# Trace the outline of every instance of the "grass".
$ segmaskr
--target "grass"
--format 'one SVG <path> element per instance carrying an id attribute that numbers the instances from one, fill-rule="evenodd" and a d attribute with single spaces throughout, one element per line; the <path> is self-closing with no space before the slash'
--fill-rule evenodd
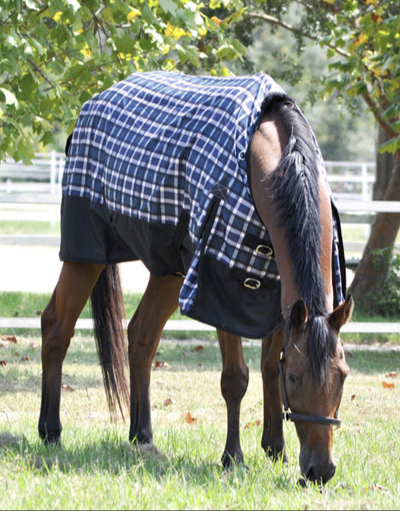
<path id="1" fill-rule="evenodd" d="M 15 316 L 26 317 L 33 317 L 36 315 L 40 315 L 46 306 L 50 299 L 51 293 L 9 292 L 8 291 L 0 292 L 0 317 L 11 317 Z M 124 295 L 125 308 L 127 317 L 131 317 L 139 304 L 142 295 L 139 293 L 130 293 Z M 90 302 L 88 302 L 81 315 L 82 318 L 91 318 Z M 173 320 L 182 317 L 178 311 L 172 316 Z"/>
<path id="2" fill-rule="evenodd" d="M 60 235 L 60 221 L 53 222 L 33 221 L 29 222 L 25 221 L 1 221 L 0 234 L 3 235 Z"/>
<path id="3" fill-rule="evenodd" d="M 41 293 L 11 292 L 5 291 L 0 293 L 0 317 L 31 317 L 40 316 L 50 299 L 51 293 Z M 142 295 L 139 293 L 128 293 L 124 295 L 126 318 L 132 317 L 141 300 Z M 181 331 L 177 332 L 165 332 L 165 338 L 187 338 L 190 333 Z M 4 329 L 3 333 L 7 334 L 28 332 L 31 335 L 37 335 L 37 331 L 33 330 Z M 91 312 L 90 303 L 88 302 L 81 314 L 81 318 L 91 318 Z M 205 332 L 204 337 L 208 340 L 215 340 L 216 336 L 215 332 Z M 179 310 L 171 316 L 171 319 L 184 319 Z"/>
<path id="4" fill-rule="evenodd" d="M 156 450 L 135 448 L 127 442 L 128 424 L 121 421 L 110 423 L 93 339 L 89 336 L 74 338 L 64 364 L 63 379 L 66 389 L 62 391 L 62 421 L 64 426 L 62 447 L 45 448 L 38 439 L 37 422 L 40 404 L 40 338 L 17 336 L 17 344 L 4 342 L 0 352 L 0 359 L 7 363 L 0 367 L 0 481 L 2 490 L 1 509 L 353 509 L 398 509 L 400 505 L 400 444 L 398 440 L 400 376 L 386 376 L 390 371 L 400 373 L 400 353 L 355 351 L 347 355 L 351 370 L 346 384 L 340 412 L 343 427 L 335 432 L 335 456 L 338 463 L 337 473 L 322 491 L 312 485 L 302 490 L 296 483 L 300 475 L 298 460 L 299 445 L 293 424 L 284 424 L 289 460 L 287 465 L 273 464 L 266 458 L 260 446 L 262 428 L 254 422 L 262 418 L 262 389 L 259 369 L 260 349 L 249 345 L 244 348 L 246 360 L 250 368 L 250 384 L 242 405 L 241 436 L 248 471 L 239 467 L 228 473 L 223 471 L 219 460 L 224 448 L 226 425 L 226 411 L 219 387 L 221 360 L 217 343 L 204 343 L 202 338 L 193 343 L 162 341 L 155 358 L 168 364 L 152 370 L 152 411 Z M 187 411 L 198 420 L 190 424 L 185 421 Z M 395 382 L 394 389 L 383 388 L 382 381 Z"/>

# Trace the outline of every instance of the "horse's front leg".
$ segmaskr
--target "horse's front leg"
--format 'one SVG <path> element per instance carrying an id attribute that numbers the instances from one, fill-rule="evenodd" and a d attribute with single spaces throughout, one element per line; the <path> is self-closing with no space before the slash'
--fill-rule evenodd
<path id="1" fill-rule="evenodd" d="M 225 468 L 229 468 L 234 462 L 239 463 L 243 463 L 243 454 L 240 443 L 240 408 L 242 399 L 246 392 L 249 379 L 249 371 L 244 359 L 241 338 L 237 336 L 217 329 L 218 338 L 221 350 L 223 364 L 223 368 L 221 376 L 221 391 L 227 406 L 227 434 L 226 445 L 222 457 L 222 463 Z"/>
<path id="2" fill-rule="evenodd" d="M 273 460 L 277 460 L 282 455 L 285 462 L 286 461 L 285 444 L 283 434 L 282 407 L 279 389 L 279 373 L 278 364 L 279 356 L 283 343 L 284 326 L 282 325 L 271 334 L 262 340 L 262 345 L 261 368 L 263 383 L 264 413 L 264 425 L 261 445 L 265 451 Z"/>
<path id="3" fill-rule="evenodd" d="M 179 292 L 183 281 L 181 277 L 174 276 L 156 277 L 151 275 L 148 285 L 138 308 L 128 326 L 129 356 L 131 391 L 131 422 L 129 436 L 129 441 L 147 444 L 153 444 L 153 436 L 151 420 L 150 386 L 151 367 L 161 336 L 164 326 L 168 319 L 178 307 Z"/>
<path id="4" fill-rule="evenodd" d="M 64 263 L 61 272 L 59 280 L 49 303 L 43 313 L 41 318 L 42 334 L 42 390 L 41 407 L 38 427 L 40 437 L 47 443 L 55 443 L 59 442 L 62 428 L 60 418 L 60 405 L 62 370 L 62 364 L 70 344 L 70 340 L 74 333 L 75 324 L 94 286 L 103 267 L 99 265 L 91 265 Z"/>

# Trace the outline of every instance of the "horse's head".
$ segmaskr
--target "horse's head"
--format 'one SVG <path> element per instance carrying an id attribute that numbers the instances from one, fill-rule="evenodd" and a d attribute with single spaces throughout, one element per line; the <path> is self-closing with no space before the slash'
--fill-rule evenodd
<path id="1" fill-rule="evenodd" d="M 350 297 L 330 314 L 324 317 L 310 318 L 303 299 L 296 302 L 287 321 L 285 339 L 280 362 L 280 391 L 282 402 L 293 412 L 286 414 L 287 418 L 294 421 L 300 442 L 300 465 L 303 476 L 310 481 L 326 483 L 335 473 L 335 464 L 332 452 L 333 442 L 333 425 L 340 425 L 337 415 L 342 396 L 344 382 L 348 372 L 343 348 L 339 338 L 339 332 L 342 325 L 350 318 L 354 301 Z"/>

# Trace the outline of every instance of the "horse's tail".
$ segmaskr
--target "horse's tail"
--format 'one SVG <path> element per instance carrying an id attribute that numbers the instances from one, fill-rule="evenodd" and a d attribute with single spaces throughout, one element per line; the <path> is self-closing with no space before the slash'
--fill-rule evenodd
<path id="1" fill-rule="evenodd" d="M 118 266 L 108 264 L 101 274 L 91 294 L 91 300 L 95 340 L 100 363 L 102 370 L 107 400 L 112 420 L 116 415 L 117 404 L 123 419 L 124 417 L 124 406 L 129 407 L 129 388 L 125 374 L 125 369 L 127 365 L 127 353 L 122 318 L 124 314 L 124 305 Z"/>

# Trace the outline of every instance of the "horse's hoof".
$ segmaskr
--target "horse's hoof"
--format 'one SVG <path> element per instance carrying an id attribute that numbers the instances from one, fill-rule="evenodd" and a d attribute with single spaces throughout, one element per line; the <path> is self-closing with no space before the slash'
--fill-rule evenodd
<path id="1" fill-rule="evenodd" d="M 302 478 L 300 478 L 297 483 L 298 486 L 302 488 L 306 488 L 308 483 L 306 479 Z"/>
<path id="2" fill-rule="evenodd" d="M 150 435 L 142 431 L 138 433 L 132 434 L 129 435 L 129 442 L 133 445 L 144 445 L 153 446 L 153 440 L 152 435 Z"/>
<path id="3" fill-rule="evenodd" d="M 288 460 L 286 455 L 285 450 L 282 450 L 275 447 L 267 447 L 265 450 L 266 455 L 274 462 L 277 462 L 281 460 L 283 464 L 287 464 Z"/>
<path id="4" fill-rule="evenodd" d="M 243 470 L 249 471 L 249 468 L 245 465 L 244 464 L 244 460 L 243 455 L 235 455 L 233 456 L 225 452 L 224 453 L 221 459 L 223 466 L 224 471 L 230 471 L 234 469 L 235 467 L 245 469 Z"/>

